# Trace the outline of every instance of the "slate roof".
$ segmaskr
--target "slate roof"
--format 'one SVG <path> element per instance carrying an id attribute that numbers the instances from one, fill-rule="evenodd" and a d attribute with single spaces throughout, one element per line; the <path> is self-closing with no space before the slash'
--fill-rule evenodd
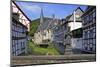
<path id="1" fill-rule="evenodd" d="M 39 25 L 38 29 L 36 30 L 38 31 L 47 29 L 51 22 L 52 22 L 52 18 L 43 18 L 43 23 Z"/>
<path id="2" fill-rule="evenodd" d="M 82 16 L 86 15 L 94 9 L 96 9 L 96 6 L 88 6 L 85 11 L 83 15 L 80 17 L 84 17 Z"/>
<path id="3" fill-rule="evenodd" d="M 66 18 L 66 20 L 70 20 L 69 19 L 71 16 L 72 15 L 68 15 Z"/>
<path id="4" fill-rule="evenodd" d="M 38 30 L 37 28 L 37 32 L 42 30 L 49 29 L 54 29 L 52 28 L 56 25 L 53 23 L 58 21 L 56 20 L 60 21 L 57 19 L 53 20 L 53 18 L 47 18 L 46 16 L 43 20 L 43 23 L 39 25 Z"/>
<path id="5" fill-rule="evenodd" d="M 62 22 L 58 19 L 54 19 L 54 21 L 53 19 L 48 28 L 51 29 L 54 27 L 58 26 L 60 22 L 61 23 Z M 57 24 L 58 25 L 55 25 L 55 21 Z"/>

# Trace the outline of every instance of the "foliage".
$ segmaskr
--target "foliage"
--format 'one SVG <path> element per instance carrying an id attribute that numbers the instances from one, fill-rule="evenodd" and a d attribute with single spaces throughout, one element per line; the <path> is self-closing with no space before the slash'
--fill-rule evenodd
<path id="1" fill-rule="evenodd" d="M 40 23 L 39 19 L 35 19 L 37 20 L 33 20 L 30 25 L 30 30 L 29 34 L 30 36 L 34 36 L 34 34 L 36 31 Z"/>
<path id="2" fill-rule="evenodd" d="M 46 54 L 51 55 L 59 55 L 59 52 L 51 45 L 53 44 L 48 44 L 50 45 L 46 48 L 41 47 L 31 41 L 29 41 L 29 49 L 32 51 L 29 53 L 36 55 L 48 55 Z"/>

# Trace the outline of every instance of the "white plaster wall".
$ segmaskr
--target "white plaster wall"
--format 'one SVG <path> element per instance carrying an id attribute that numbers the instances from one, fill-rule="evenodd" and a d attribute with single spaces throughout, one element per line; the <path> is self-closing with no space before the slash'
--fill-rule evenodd
<path id="1" fill-rule="evenodd" d="M 49 32 L 46 30 L 44 30 L 44 33 L 47 35 L 42 35 L 41 32 L 35 33 L 34 36 L 34 43 L 41 44 L 43 39 L 44 40 L 45 40 L 53 38 L 51 37 L 52 35 L 52 31 L 50 29 Z"/>
<path id="2" fill-rule="evenodd" d="M 51 39 L 52 32 L 50 31 L 52 30 L 47 31 L 49 30 L 44 30 L 44 33 L 46 33 L 46 36 L 43 35 L 43 39 L 46 40 L 47 39 Z"/>
<path id="3" fill-rule="evenodd" d="M 69 25 L 67 26 L 70 26 L 70 31 L 77 29 L 82 27 L 82 23 L 80 22 L 71 22 L 67 24 Z"/>
<path id="4" fill-rule="evenodd" d="M 48 34 L 49 34 L 47 30 L 44 30 L 43 33 L 47 35 L 42 35 L 44 40 L 48 39 Z"/>
<path id="5" fill-rule="evenodd" d="M 34 43 L 39 44 L 42 42 L 42 36 L 40 32 L 36 33 L 34 35 Z"/>

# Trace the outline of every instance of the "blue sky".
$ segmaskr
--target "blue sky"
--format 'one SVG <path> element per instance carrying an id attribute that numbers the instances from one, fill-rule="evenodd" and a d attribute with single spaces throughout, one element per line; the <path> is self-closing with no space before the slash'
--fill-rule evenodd
<path id="1" fill-rule="evenodd" d="M 36 19 L 40 17 L 41 9 L 42 8 L 43 9 L 43 13 L 45 17 L 52 17 L 53 14 L 55 14 L 56 18 L 60 19 L 64 18 L 70 14 L 72 14 L 73 11 L 78 7 L 79 7 L 84 11 L 85 10 L 87 6 L 83 5 L 79 5 L 65 4 L 60 4 L 46 3 L 42 3 L 30 2 L 26 2 L 22 1 L 24 2 L 20 1 L 15 2 L 17 3 L 17 4 L 28 17 L 32 20 Z"/>

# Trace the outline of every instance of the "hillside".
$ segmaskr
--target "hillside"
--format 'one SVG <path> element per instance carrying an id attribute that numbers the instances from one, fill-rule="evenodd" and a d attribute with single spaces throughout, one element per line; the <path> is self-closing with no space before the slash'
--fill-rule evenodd
<path id="1" fill-rule="evenodd" d="M 34 34 L 36 31 L 40 23 L 40 19 L 35 19 L 37 20 L 33 20 L 30 25 L 30 30 L 29 34 L 30 36 L 34 36 Z"/>

